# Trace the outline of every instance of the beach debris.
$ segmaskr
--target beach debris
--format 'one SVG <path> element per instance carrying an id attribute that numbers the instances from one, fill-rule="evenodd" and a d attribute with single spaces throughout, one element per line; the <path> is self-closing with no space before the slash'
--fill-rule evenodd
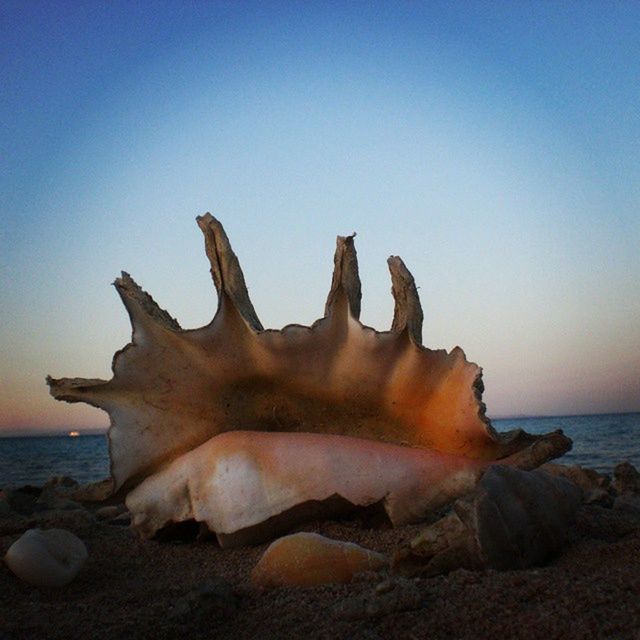
<path id="1" fill-rule="evenodd" d="M 613 510 L 628 512 L 634 515 L 640 516 L 640 495 L 629 492 L 627 492 L 617 497 L 613 503 Z"/>
<path id="2" fill-rule="evenodd" d="M 0 489 L 0 518 L 8 517 L 8 516 L 12 515 L 13 511 L 10 503 L 8 493 L 4 490 Z"/>
<path id="3" fill-rule="evenodd" d="M 78 485 L 71 495 L 72 499 L 82 503 L 90 503 L 103 502 L 112 496 L 114 489 L 113 478 L 107 478 L 97 482 Z"/>
<path id="4" fill-rule="evenodd" d="M 5 498 L 9 505 L 12 511 L 21 515 L 29 515 L 36 511 L 36 503 L 42 492 L 42 488 L 29 485 L 15 488 L 8 487 L 4 489 Z"/>
<path id="5" fill-rule="evenodd" d="M 74 510 L 83 509 L 82 505 L 75 501 L 59 495 L 54 492 L 43 492 L 40 497 L 36 501 L 34 507 L 34 511 L 48 511 L 53 510 L 57 511 L 66 510 Z"/>
<path id="6" fill-rule="evenodd" d="M 62 475 L 51 476 L 43 486 L 42 491 L 36 501 L 35 510 L 58 509 L 56 510 L 71 509 L 78 509 L 83 507 L 73 498 L 74 492 L 79 486 L 76 480 L 70 477 Z"/>
<path id="7" fill-rule="evenodd" d="M 633 503 L 626 503 L 625 498 L 631 494 L 619 497 L 621 502 L 614 501 L 613 508 L 608 508 L 598 505 L 585 505 L 579 510 L 575 528 L 581 535 L 585 535 L 591 538 L 608 542 L 614 542 L 626 536 L 640 528 L 640 511 L 633 510 Z"/>
<path id="8" fill-rule="evenodd" d="M 484 474 L 474 493 L 455 502 L 450 513 L 424 530 L 408 544 L 397 550 L 392 561 L 393 570 L 404 575 L 435 575 L 459 568 L 472 569 L 521 569 L 542 564 L 563 546 L 571 526 L 575 521 L 582 499 L 581 491 L 571 482 L 539 471 L 527 472 L 501 465 L 494 465 Z"/>
<path id="9" fill-rule="evenodd" d="M 5 561 L 7 565 L 15 575 L 24 581 L 35 586 L 50 587 L 58 587 L 66 585 L 73 580 L 88 558 L 88 552 L 82 540 L 69 531 L 62 529 L 29 529 L 17 540 L 10 546 L 5 556 Z"/>
<path id="10" fill-rule="evenodd" d="M 640 494 L 640 474 L 632 464 L 626 461 L 615 466 L 613 472 L 614 478 L 613 485 L 618 494 L 622 495 L 627 493 L 634 494 Z"/>
<path id="11" fill-rule="evenodd" d="M 73 479 L 62 477 L 52 477 L 42 488 L 29 485 L 4 490 L 5 498 L 12 510 L 23 515 L 30 515 L 37 512 L 52 510 L 65 510 L 82 509 L 81 505 L 68 497 L 73 489 Z"/>
<path id="12" fill-rule="evenodd" d="M 62 495 L 69 496 L 76 490 L 79 485 L 77 481 L 69 476 L 59 475 L 52 475 L 45 483 L 42 488 L 43 494 L 54 493 L 57 495 Z"/>
<path id="13" fill-rule="evenodd" d="M 255 586 L 266 587 L 288 585 L 309 586 L 334 583 L 347 583 L 352 581 L 359 573 L 377 571 L 388 565 L 388 559 L 383 555 L 353 543 L 334 540 L 318 534 L 309 532 L 299 532 L 279 538 L 270 544 L 252 571 L 251 580 Z"/>
<path id="14" fill-rule="evenodd" d="M 218 296 L 218 307 L 212 322 L 199 329 L 185 330 L 124 272 L 114 283 L 132 321 L 132 342 L 114 355 L 111 381 L 77 378 L 47 379 L 53 397 L 70 402 L 86 402 L 110 414 L 109 444 L 114 492 L 126 493 L 134 524 L 142 535 L 151 535 L 165 522 L 193 517 L 209 523 L 218 534 L 235 533 L 314 502 L 335 498 L 356 505 L 382 500 L 381 489 L 392 488 L 395 497 L 384 502 L 393 522 L 405 522 L 424 517 L 425 510 L 470 489 L 489 462 L 522 456 L 518 465 L 529 469 L 568 451 L 571 442 L 559 432 L 538 437 L 519 430 L 498 434 L 484 413 L 482 368 L 468 361 L 459 346 L 450 352 L 422 347 L 422 312 L 414 278 L 398 256 L 388 260 L 395 306 L 391 330 L 379 332 L 359 322 L 361 291 L 353 236 L 337 237 L 332 281 L 323 317 L 311 326 L 289 325 L 280 330 L 264 330 L 251 303 L 239 262 L 219 221 L 208 213 L 198 219 Z M 297 459 L 311 461 L 303 449 L 309 442 L 321 459 L 317 481 Z M 408 477 L 419 469 L 424 479 L 437 478 L 432 490 L 426 486 L 412 494 L 417 483 Z M 239 486 L 251 490 L 251 501 L 238 497 Z M 273 494 L 260 490 L 261 485 L 277 486 Z M 252 444 L 260 435 L 261 450 Z M 180 491 L 168 486 L 177 480 Z"/>
<path id="15" fill-rule="evenodd" d="M 605 489 L 599 488 L 600 489 L 595 489 L 590 493 L 583 499 L 586 505 L 599 505 L 606 508 L 611 508 L 614 502 L 614 497 L 611 492 Z"/>
<path id="16" fill-rule="evenodd" d="M 118 504 L 108 505 L 98 508 L 95 512 L 95 517 L 100 521 L 105 521 L 111 524 L 117 524 L 127 526 L 130 524 L 131 518 L 129 513 L 124 504 L 120 503 Z"/>
<path id="17" fill-rule="evenodd" d="M 333 606 L 333 613 L 335 617 L 346 620 L 370 619 L 404 611 L 414 610 L 423 607 L 425 603 L 425 591 L 418 586 L 414 580 L 397 576 L 380 582 L 370 591 L 366 593 L 345 598 Z"/>
<path id="18" fill-rule="evenodd" d="M 238 606 L 238 598 L 231 584 L 222 578 L 214 575 L 206 581 L 175 601 L 169 613 L 169 618 L 179 622 L 183 621 L 198 625 L 209 623 L 230 618 L 236 613 Z"/>
<path id="19" fill-rule="evenodd" d="M 472 490 L 490 463 L 428 450 L 341 436 L 304 433 L 278 433 L 238 431 L 221 434 L 168 464 L 165 468 L 147 478 L 126 496 L 126 505 L 132 515 L 132 525 L 142 537 L 151 537 L 166 525 L 191 520 L 206 523 L 209 530 L 216 533 L 222 547 L 260 543 L 282 534 L 293 526 L 311 519 L 345 514 L 356 508 L 379 504 L 394 526 L 422 521 L 429 514 Z M 552 434 L 538 440 L 528 448 L 505 459 L 506 463 L 532 469 L 565 441 L 560 434 Z"/>
<path id="20" fill-rule="evenodd" d="M 37 512 L 28 517 L 29 528 L 39 528 L 43 529 L 60 528 L 69 530 L 79 536 L 91 535 L 96 529 L 97 523 L 95 516 L 89 510 L 82 508 L 77 509 L 48 510 Z"/>
<path id="21" fill-rule="evenodd" d="M 129 527 L 131 524 L 131 514 L 125 509 L 124 511 L 109 521 L 109 524 L 126 527 Z"/>
<path id="22" fill-rule="evenodd" d="M 540 467 L 540 470 L 557 477 L 562 477 L 572 482 L 582 490 L 584 498 L 588 499 L 591 494 L 602 490 L 607 491 L 611 482 L 609 476 L 600 473 L 592 469 L 582 467 L 578 465 L 566 465 L 555 463 L 546 463 Z"/>
<path id="23" fill-rule="evenodd" d="M 109 505 L 102 507 L 98 508 L 95 512 L 95 517 L 99 520 L 111 520 L 122 514 L 124 512 L 126 512 L 126 506 L 119 504 L 117 505 Z"/>

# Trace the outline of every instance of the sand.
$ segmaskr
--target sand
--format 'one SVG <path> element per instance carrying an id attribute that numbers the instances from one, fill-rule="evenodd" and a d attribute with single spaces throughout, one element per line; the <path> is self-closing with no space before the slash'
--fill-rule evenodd
<path id="1" fill-rule="evenodd" d="M 0 551 L 2 555 L 25 527 L 64 527 L 82 537 L 90 552 L 88 563 L 72 584 L 59 589 L 34 588 L 18 580 L 3 563 L 0 567 L 0 639 L 117 638 L 226 638 L 383 639 L 397 638 L 462 639 L 495 638 L 559 639 L 614 638 L 640 640 L 640 517 L 596 506 L 584 506 L 567 547 L 544 567 L 524 571 L 488 572 L 455 571 L 446 576 L 410 581 L 421 591 L 417 609 L 355 620 L 344 617 L 345 601 L 372 593 L 378 577 L 349 584 L 306 588 L 278 588 L 262 591 L 250 587 L 248 575 L 267 545 L 222 551 L 213 540 L 142 541 L 127 527 L 97 520 L 90 511 L 55 511 L 28 516 L 0 519 Z M 416 534 L 420 527 L 373 529 L 358 520 L 338 522 L 316 522 L 300 528 L 355 542 L 384 553 Z M 178 616 L 180 599 L 214 576 L 225 579 L 233 591 L 230 607 L 215 607 L 201 615 Z"/>

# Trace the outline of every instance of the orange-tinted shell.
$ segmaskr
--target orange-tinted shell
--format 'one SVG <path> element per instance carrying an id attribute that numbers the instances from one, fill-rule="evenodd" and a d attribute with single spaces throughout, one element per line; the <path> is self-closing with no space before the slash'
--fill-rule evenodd
<path id="1" fill-rule="evenodd" d="M 279 538 L 268 547 L 252 571 L 251 580 L 254 585 L 262 587 L 288 585 L 309 586 L 333 583 L 350 583 L 358 573 L 380 570 L 388 564 L 387 558 L 380 554 L 352 543 L 333 540 L 315 533 L 301 532 Z"/>
<path id="2" fill-rule="evenodd" d="M 355 507 L 378 505 L 383 508 L 392 524 L 401 525 L 424 520 L 429 514 L 472 490 L 484 471 L 491 463 L 434 451 L 344 436 L 325 434 L 235 431 L 222 433 L 176 459 L 144 480 L 126 496 L 126 504 L 132 516 L 132 525 L 142 537 L 151 537 L 168 524 L 192 520 L 205 523 L 210 530 L 216 533 L 221 546 L 253 544 L 270 539 L 311 518 L 335 516 Z M 533 468 L 554 455 L 562 454 L 566 439 L 558 433 L 546 436 L 528 448 L 505 459 L 505 463 L 524 468 Z"/>
<path id="3" fill-rule="evenodd" d="M 106 410 L 112 419 L 109 434 L 112 472 L 116 488 L 132 485 L 221 432 L 236 430 L 311 432 L 344 435 L 408 445 L 480 460 L 496 460 L 522 449 L 536 439 L 520 432 L 497 435 L 484 415 L 480 367 L 467 361 L 461 349 L 432 351 L 420 345 L 422 314 L 413 278 L 399 258 L 389 258 L 396 308 L 391 332 L 378 332 L 359 323 L 360 289 L 353 238 L 338 238 L 333 279 L 324 317 L 311 327 L 290 325 L 281 330 L 263 330 L 250 301 L 238 261 L 219 222 L 208 214 L 198 219 L 219 297 L 219 306 L 212 323 L 199 329 L 185 330 L 125 273 L 115 283 L 134 325 L 132 342 L 114 356 L 112 380 L 48 379 L 53 397 L 73 402 L 83 401 Z"/>

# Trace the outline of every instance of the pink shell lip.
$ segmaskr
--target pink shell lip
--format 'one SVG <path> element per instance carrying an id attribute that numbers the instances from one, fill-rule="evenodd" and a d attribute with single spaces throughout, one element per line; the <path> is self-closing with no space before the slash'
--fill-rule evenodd
<path id="1" fill-rule="evenodd" d="M 472 459 L 495 461 L 523 450 L 539 438 L 519 431 L 498 435 L 486 417 L 482 398 L 482 368 L 467 361 L 461 349 L 433 351 L 422 346 L 422 311 L 414 279 L 399 257 L 389 258 L 395 307 L 391 331 L 378 332 L 358 322 L 361 291 L 353 236 L 338 237 L 331 288 L 325 305 L 325 316 L 309 327 L 290 325 L 281 330 L 264 330 L 250 300 L 240 265 L 221 224 L 210 213 L 198 218 L 219 299 L 217 312 L 209 326 L 186 331 L 125 273 L 114 283 L 132 321 L 132 342 L 114 355 L 112 380 L 47 377 L 51 394 L 59 400 L 86 402 L 109 412 L 111 423 L 109 434 L 111 469 L 116 489 L 128 489 L 221 432 L 237 430 L 312 432 L 355 437 L 414 446 Z"/>
<path id="2" fill-rule="evenodd" d="M 191 520 L 205 523 L 209 530 L 216 533 L 221 546 L 226 547 L 260 543 L 282 533 L 302 522 L 344 514 L 355 509 L 374 507 L 395 526 L 423 521 L 426 516 L 472 490 L 491 463 L 419 448 L 402 446 L 347 436 L 307 433 L 233 431 L 220 434 L 178 458 L 146 479 L 126 496 L 126 505 L 133 515 L 132 525 L 142 537 L 151 537 L 168 524 Z M 526 469 L 534 468 L 562 450 L 566 439 L 556 432 L 542 438 L 529 447 L 503 460 L 506 465 Z"/>

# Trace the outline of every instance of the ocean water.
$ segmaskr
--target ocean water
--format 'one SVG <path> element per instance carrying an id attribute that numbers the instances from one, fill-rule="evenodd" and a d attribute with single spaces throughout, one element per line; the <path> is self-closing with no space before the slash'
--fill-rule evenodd
<path id="1" fill-rule="evenodd" d="M 102 435 L 87 435 L 78 437 L 60 436 L 14 437 L 0 438 L 0 487 L 13 486 L 20 486 L 28 484 L 40 486 L 52 475 L 62 475 L 69 476 L 82 483 L 101 480 L 109 476 L 108 446 L 106 436 Z"/>
<path id="2" fill-rule="evenodd" d="M 0 438 L 0 486 L 42 485 L 51 475 L 68 475 L 80 482 L 97 481 L 109 476 L 108 452 L 106 436 L 98 435 L 87 435 L 78 437 L 58 436 L 36 437 L 14 437 Z M 573 440 L 573 449 L 559 461 L 568 464 L 579 464 L 609 474 L 617 463 L 627 460 L 640 469 L 640 413 L 602 415 L 507 419 L 493 420 L 493 424 L 499 432 L 519 428 L 535 434 L 561 429 Z"/>
<path id="3" fill-rule="evenodd" d="M 531 433 L 538 434 L 560 429 L 573 441 L 572 449 L 557 461 L 566 464 L 576 464 L 594 469 L 601 472 L 610 473 L 615 465 L 626 460 L 640 469 L 640 413 L 615 414 L 509 419 L 493 420 L 492 423 L 499 432 L 519 428 Z"/>

